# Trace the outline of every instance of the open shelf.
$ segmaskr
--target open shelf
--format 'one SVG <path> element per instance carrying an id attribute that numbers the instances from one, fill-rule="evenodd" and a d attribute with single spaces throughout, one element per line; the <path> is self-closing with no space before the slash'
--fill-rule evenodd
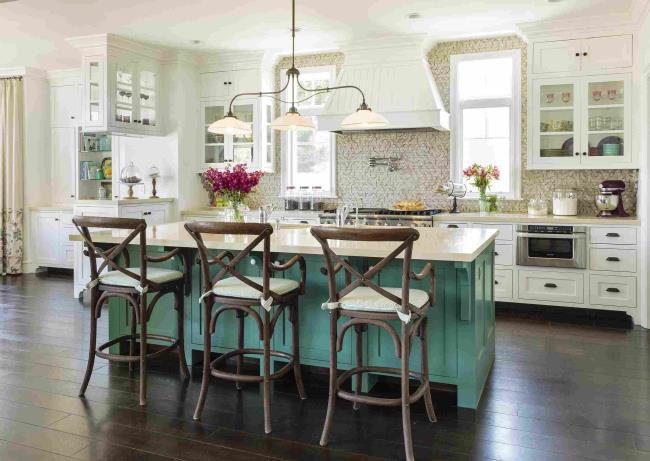
<path id="1" fill-rule="evenodd" d="M 620 109 L 624 108 L 624 104 L 601 104 L 599 105 L 589 105 L 588 108 L 591 109 Z"/>
<path id="2" fill-rule="evenodd" d="M 565 111 L 572 110 L 575 108 L 572 106 L 563 106 L 559 107 L 544 107 L 540 108 L 540 111 L 544 112 L 545 111 Z"/>
<path id="3" fill-rule="evenodd" d="M 590 130 L 589 132 L 590 136 L 592 134 L 596 135 L 599 134 L 623 134 L 624 132 L 624 130 L 600 130 L 594 131 Z"/>
<path id="4" fill-rule="evenodd" d="M 572 135 L 575 133 L 572 131 L 551 131 L 547 132 L 540 132 L 540 135 L 543 136 L 562 135 Z"/>

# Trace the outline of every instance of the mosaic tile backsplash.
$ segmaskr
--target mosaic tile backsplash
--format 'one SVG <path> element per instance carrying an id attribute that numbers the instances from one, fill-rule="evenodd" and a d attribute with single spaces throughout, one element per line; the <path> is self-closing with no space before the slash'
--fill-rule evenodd
<path id="1" fill-rule="evenodd" d="M 443 194 L 436 193 L 436 187 L 449 180 L 450 172 L 449 158 L 450 134 L 445 132 L 427 131 L 398 131 L 382 133 L 339 134 L 336 141 L 337 153 L 337 192 L 340 203 L 352 203 L 367 206 L 389 206 L 401 199 L 418 199 L 430 207 L 447 209 L 451 201 Z M 628 186 L 623 198 L 628 212 L 635 214 L 638 183 L 638 170 L 599 170 L 531 171 L 524 169 L 522 173 L 522 200 L 500 200 L 499 211 L 508 212 L 526 212 L 528 198 L 545 198 L 550 201 L 552 190 L 563 186 L 577 189 L 579 199 L 578 206 L 580 214 L 593 214 L 597 213 L 593 198 L 601 181 L 607 179 L 622 179 Z M 428 61 L 446 107 L 449 108 L 449 95 L 450 55 L 455 54 L 513 49 L 521 49 L 522 85 L 522 128 L 521 139 L 522 165 L 526 166 L 527 138 L 527 50 L 525 42 L 516 36 L 490 38 L 438 43 L 428 54 Z M 256 200 L 281 206 L 280 194 L 281 178 L 279 173 L 264 176 Z M 341 52 L 296 57 L 297 67 L 335 64 L 339 70 L 345 58 Z M 386 167 L 369 168 L 368 161 L 370 156 L 383 157 L 399 157 L 398 170 L 390 173 Z M 474 200 L 461 200 L 462 211 L 478 211 L 478 203 Z M 276 87 L 280 86 L 280 69 L 288 67 L 289 60 L 285 58 L 279 62 L 276 71 Z M 280 141 L 279 134 L 276 143 L 276 165 L 280 165 Z"/>

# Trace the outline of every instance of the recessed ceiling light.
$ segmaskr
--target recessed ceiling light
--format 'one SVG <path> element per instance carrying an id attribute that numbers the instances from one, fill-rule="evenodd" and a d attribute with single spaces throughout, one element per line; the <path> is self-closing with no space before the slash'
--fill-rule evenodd
<path id="1" fill-rule="evenodd" d="M 407 16 L 408 19 L 417 19 L 421 18 L 421 14 L 416 12 L 412 12 L 414 13 L 409 13 Z"/>

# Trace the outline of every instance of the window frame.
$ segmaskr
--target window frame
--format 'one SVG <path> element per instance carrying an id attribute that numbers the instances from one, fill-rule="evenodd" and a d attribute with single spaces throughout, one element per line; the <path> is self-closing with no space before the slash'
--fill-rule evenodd
<path id="1" fill-rule="evenodd" d="M 521 64 L 521 49 L 516 49 L 474 53 L 450 55 L 450 105 L 451 115 L 450 172 L 453 182 L 465 183 L 466 179 L 462 176 L 462 158 L 463 132 L 462 113 L 463 109 L 480 108 L 493 108 L 506 106 L 510 108 L 510 193 L 498 193 L 498 195 L 510 200 L 521 200 L 521 138 L 522 122 L 521 115 L 522 111 L 521 104 L 522 81 Z M 512 98 L 491 98 L 471 100 L 460 102 L 458 92 L 458 68 L 460 63 L 468 61 L 511 57 L 513 65 Z M 465 198 L 474 199 L 479 197 L 479 193 L 469 189 Z"/>
<path id="2" fill-rule="evenodd" d="M 291 147 L 295 145 L 297 133 L 288 131 L 281 133 L 281 187 L 280 196 L 283 197 L 287 186 L 294 185 L 293 176 L 294 159 L 292 153 Z M 323 190 L 323 198 L 337 198 L 336 189 L 336 135 L 333 133 L 329 133 L 330 139 L 330 151 L 329 160 L 330 166 L 329 191 Z M 313 66 L 300 68 L 301 74 L 307 74 L 311 72 L 328 72 L 330 75 L 330 81 L 332 85 L 336 82 L 336 65 L 324 65 L 322 66 Z M 321 106 L 303 108 L 297 107 L 302 116 L 316 117 L 322 114 L 327 104 L 326 103 Z M 280 112 L 285 113 L 289 105 L 280 103 Z M 286 69 L 284 68 L 279 70 L 281 76 L 286 75 Z M 288 101 L 287 94 L 283 94 L 282 97 Z"/>

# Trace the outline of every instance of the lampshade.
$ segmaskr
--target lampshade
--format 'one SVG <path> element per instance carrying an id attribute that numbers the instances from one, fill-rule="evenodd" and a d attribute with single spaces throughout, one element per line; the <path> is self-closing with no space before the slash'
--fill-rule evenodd
<path id="1" fill-rule="evenodd" d="M 374 112 L 369 108 L 359 108 L 356 112 L 349 115 L 341 122 L 341 128 L 352 130 L 376 128 L 388 125 L 387 119 L 380 114 Z"/>
<path id="2" fill-rule="evenodd" d="M 303 131 L 314 130 L 315 127 L 311 119 L 303 117 L 297 112 L 289 111 L 284 115 L 277 118 L 271 123 L 271 127 L 276 130 L 285 131 Z"/>
<path id="3" fill-rule="evenodd" d="M 251 134 L 252 130 L 250 124 L 242 121 L 231 115 L 226 115 L 225 117 L 210 124 L 207 129 L 210 133 L 226 135 L 246 135 Z"/>

